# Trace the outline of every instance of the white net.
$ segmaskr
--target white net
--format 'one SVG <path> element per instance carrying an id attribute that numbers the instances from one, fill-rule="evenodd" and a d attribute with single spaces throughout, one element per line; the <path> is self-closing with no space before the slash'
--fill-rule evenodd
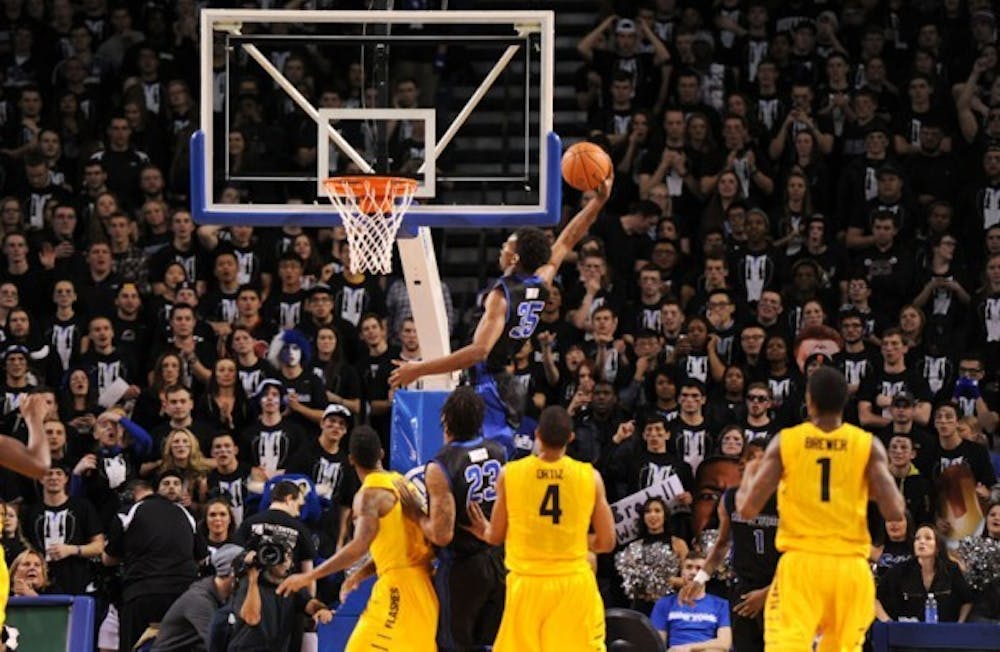
<path id="1" fill-rule="evenodd" d="M 392 267 L 392 247 L 404 216 L 412 202 L 418 184 L 415 180 L 398 177 L 337 177 L 324 180 L 324 187 L 331 202 L 340 215 L 345 228 L 350 249 L 350 268 L 353 273 L 363 273 L 390 274 Z"/>

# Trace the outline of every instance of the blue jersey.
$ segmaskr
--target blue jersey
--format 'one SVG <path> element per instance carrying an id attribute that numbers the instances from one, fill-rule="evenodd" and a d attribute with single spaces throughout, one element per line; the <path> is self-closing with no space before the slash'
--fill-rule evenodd
<path id="1" fill-rule="evenodd" d="M 491 291 L 503 291 L 507 302 L 507 312 L 503 332 L 487 356 L 486 367 L 489 372 L 503 371 L 526 341 L 530 339 L 536 329 L 549 292 L 543 280 L 536 275 L 528 276 L 507 275 L 498 280 Z"/>
<path id="2" fill-rule="evenodd" d="M 496 440 L 504 446 L 508 459 L 512 459 L 517 455 L 514 440 L 514 427 L 520 423 L 522 415 L 518 413 L 516 402 L 509 398 L 511 376 L 506 371 L 514 356 L 535 331 L 548 296 L 548 290 L 543 280 L 536 275 L 527 276 L 507 275 L 498 280 L 490 292 L 502 291 L 507 301 L 507 310 L 503 332 L 483 362 L 476 365 L 471 371 L 472 384 L 486 404 L 483 427 L 484 437 Z"/>

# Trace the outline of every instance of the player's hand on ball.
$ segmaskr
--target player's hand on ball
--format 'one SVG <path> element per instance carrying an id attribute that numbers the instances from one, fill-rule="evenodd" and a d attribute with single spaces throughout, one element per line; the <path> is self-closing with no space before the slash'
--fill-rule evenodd
<path id="1" fill-rule="evenodd" d="M 614 180 L 614 173 L 613 172 L 596 188 L 597 198 L 602 203 L 606 202 L 610 196 Z"/>
<path id="2" fill-rule="evenodd" d="M 421 497 L 414 493 L 408 482 L 404 479 L 400 478 L 393 481 L 394 486 L 398 493 L 401 507 L 405 516 L 418 522 L 422 516 L 426 515 L 426 508 L 424 502 Z"/>

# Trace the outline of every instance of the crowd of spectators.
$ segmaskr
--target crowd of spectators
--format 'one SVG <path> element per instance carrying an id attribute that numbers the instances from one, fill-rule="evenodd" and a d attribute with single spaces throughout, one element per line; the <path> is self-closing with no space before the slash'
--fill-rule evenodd
<path id="1" fill-rule="evenodd" d="M 577 425 L 570 453 L 602 470 L 612 502 L 671 479 L 683 488 L 642 531 L 678 557 L 705 547 L 701 532 L 716 527 L 717 459 L 733 461 L 803 417 L 804 379 L 811 365 L 834 364 L 846 374 L 853 394 L 847 417 L 882 438 L 912 518 L 908 524 L 873 522 L 881 618 L 920 617 L 919 573 L 951 586 L 958 605 L 941 605 L 940 618 L 997 617 L 996 585 L 974 592 L 944 557 L 945 539 L 971 534 L 1000 540 L 995 443 L 1000 425 L 1000 85 L 996 14 L 987 0 L 844 2 L 722 0 L 712 3 L 658 0 L 648 3 L 617 2 L 578 43 L 577 97 L 591 140 L 608 148 L 617 177 L 606 213 L 560 272 L 533 334 L 509 370 L 525 417 L 518 428 L 521 451 L 530 450 L 533 418 L 550 403 L 567 406 Z M 25 438 L 17 403 L 26 392 L 46 394 L 53 406 L 46 427 L 54 465 L 41 484 L 2 475 L 3 543 L 17 595 L 52 592 L 96 595 L 105 606 L 144 588 L 128 583 L 144 570 L 127 540 L 133 500 L 150 492 L 183 508 L 194 535 L 193 563 L 231 542 L 247 543 L 262 522 L 293 538 L 292 563 L 302 569 L 333 552 L 349 535 L 349 504 L 357 485 L 343 442 L 355 425 L 370 424 L 388 444 L 392 359 L 419 359 L 420 348 L 402 279 L 351 273 L 343 232 L 333 229 L 219 227 L 195 224 L 188 209 L 188 141 L 204 101 L 222 118 L 224 93 L 197 98 L 197 2 L 6 1 L 0 10 L 0 235 L 1 433 Z M 316 153 L 298 145 L 308 119 L 249 64 L 235 72 L 228 140 L 231 166 L 248 168 L 277 155 L 301 161 Z M 355 105 L 366 89 L 355 64 L 338 67 L 316 47 L 291 50 L 279 66 L 318 106 Z M 175 582 L 124 614 L 120 629 L 135 637 L 184 591 Z M 627 596 L 610 558 L 597 566 L 607 605 L 656 603 L 656 595 Z M 234 592 L 219 577 L 198 585 L 203 602 Z M 400 78 L 394 88 L 415 98 L 432 83 Z M 966 489 L 964 509 L 939 499 L 946 485 Z M 300 201 L 299 185 L 266 188 L 281 201 Z M 278 482 L 283 477 L 302 479 L 310 490 L 300 497 Z M 249 190 L 225 183 L 215 189 L 223 202 Z M 827 340 L 835 347 L 807 356 L 811 340 Z M 106 565 L 125 560 L 124 579 L 102 569 Z M 107 621 L 101 647 L 118 648 Z M 194 566 L 174 575 L 188 584 L 198 576 Z M 319 597 L 335 602 L 336 588 L 319 586 Z"/>

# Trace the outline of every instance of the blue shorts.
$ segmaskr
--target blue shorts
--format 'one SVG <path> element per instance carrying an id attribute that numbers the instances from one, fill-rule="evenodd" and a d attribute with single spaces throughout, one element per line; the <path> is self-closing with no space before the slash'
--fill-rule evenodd
<path id="1" fill-rule="evenodd" d="M 485 410 L 482 430 L 484 437 L 495 440 L 503 446 L 507 454 L 507 459 L 514 459 L 516 451 L 514 440 L 514 430 L 509 421 L 510 410 L 501 395 L 501 391 L 495 375 L 486 370 L 482 364 L 474 366 L 472 376 L 473 382 L 472 386 L 485 403 Z"/>

